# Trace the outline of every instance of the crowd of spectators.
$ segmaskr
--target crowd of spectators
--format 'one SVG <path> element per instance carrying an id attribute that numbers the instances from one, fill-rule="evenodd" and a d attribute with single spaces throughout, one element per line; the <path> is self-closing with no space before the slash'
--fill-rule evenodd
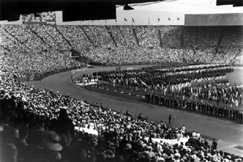
<path id="1" fill-rule="evenodd" d="M 240 46 L 240 42 L 235 42 L 233 46 L 223 44 L 224 36 L 231 37 L 232 33 L 228 32 L 222 36 L 221 35 L 220 30 L 216 32 L 218 34 L 211 34 L 216 30 L 212 28 L 205 30 L 201 29 L 196 32 L 199 34 L 193 33 L 194 28 L 192 29 L 186 29 L 185 39 L 183 36 L 183 29 L 180 27 L 173 27 L 169 26 L 165 27 L 152 27 L 138 26 L 130 27 L 124 26 L 126 27 L 109 27 L 109 30 L 104 33 L 102 37 L 108 40 L 103 47 L 98 46 L 93 50 L 88 51 L 86 56 L 91 56 L 93 59 L 104 63 L 113 65 L 119 62 L 126 64 L 151 63 L 175 61 L 179 62 L 202 63 L 231 63 L 235 58 L 241 48 Z M 241 34 L 240 33 L 235 39 L 241 39 Z M 97 31 L 102 27 L 94 27 Z M 192 38 L 197 37 L 197 42 Z M 111 38 L 112 39 L 107 39 L 107 36 Z M 98 39 L 96 36 L 92 38 Z M 110 32 L 112 34 L 106 34 Z M 116 56 L 116 59 L 112 58 Z"/>
<path id="2" fill-rule="evenodd" d="M 242 65 L 243 63 L 243 55 L 242 54 L 236 57 L 234 62 L 235 62 L 236 65 Z"/>
<path id="3" fill-rule="evenodd" d="M 187 28 L 172 26 L 86 26 L 65 26 L 43 25 L 10 25 L 6 26 L 1 26 L 0 31 L 1 36 L 4 40 L 2 44 L 7 49 L 12 49 L 13 46 L 18 51 L 28 51 L 32 53 L 41 53 L 46 50 L 47 51 L 57 53 L 55 50 L 69 50 L 73 49 L 77 51 L 82 55 L 96 62 L 109 65 L 126 64 L 145 64 L 169 62 L 188 63 L 232 63 L 239 64 L 240 62 L 237 56 L 239 56 L 241 51 L 241 41 L 237 41 L 243 37 L 238 30 L 232 31 L 220 27 L 216 28 L 204 27 L 206 28 L 187 27 Z"/>
<path id="4" fill-rule="evenodd" d="M 16 51 L 13 50 L 10 52 L 5 51 L 3 55 L 4 55 L 4 62 L 2 68 L 6 71 L 11 71 L 13 75 L 14 75 L 19 78 L 34 79 L 38 79 L 42 78 L 42 76 L 52 73 L 56 73 L 65 70 L 70 70 L 76 68 L 80 68 L 84 66 L 83 63 L 80 63 L 70 58 L 70 54 L 66 52 L 59 52 L 55 50 L 49 50 L 40 52 Z"/>
<path id="5" fill-rule="evenodd" d="M 5 73 L 1 75 L 1 94 L 0 101 L 1 107 L 0 111 L 1 119 L 2 152 L 1 161 L 13 162 L 20 161 L 24 162 L 33 161 L 62 161 L 66 162 L 87 161 L 93 162 L 116 161 L 126 162 L 131 161 L 161 162 L 168 161 L 242 161 L 242 158 L 232 155 L 227 154 L 217 150 L 216 141 L 213 145 L 208 141 L 202 138 L 199 132 L 187 130 L 185 126 L 178 128 L 173 127 L 165 120 L 158 122 L 151 122 L 144 119 L 142 114 L 137 116 L 129 112 L 116 112 L 102 106 L 102 104 L 96 103 L 91 104 L 71 98 L 70 96 L 64 96 L 45 89 L 38 89 L 26 86 L 25 83 L 20 82 Z M 97 130 L 98 136 L 94 135 L 90 135 L 84 132 L 80 131 L 75 127 L 85 127 Z M 181 141 L 172 144 L 171 141 Z"/>
<path id="6" fill-rule="evenodd" d="M 18 81 L 18 78 L 38 79 L 44 75 L 70 69 L 83 67 L 84 64 L 71 59 L 69 50 L 74 49 L 95 62 L 111 65 L 169 62 L 174 63 L 195 63 L 195 57 L 198 63 L 230 63 L 231 59 L 214 52 L 215 48 L 190 48 L 182 46 L 182 31 L 180 27 L 145 27 L 117 26 L 113 27 L 95 26 L 80 26 L 82 27 L 43 25 L 0 25 L 1 49 L 0 57 L 1 61 L 0 82 L 0 131 L 1 143 L 0 160 L 6 162 L 30 162 L 34 161 L 43 162 L 53 161 L 68 162 L 84 161 L 101 162 L 110 161 L 131 162 L 196 161 L 242 161 L 243 159 L 217 150 L 216 142 L 211 146 L 208 141 L 202 138 L 198 132 L 186 130 L 185 126 L 176 128 L 169 124 L 165 120 L 158 122 L 147 121 L 141 113 L 138 117 L 128 112 L 116 112 L 97 103 L 88 103 L 44 89 L 39 89 L 27 86 L 22 82 Z M 89 135 L 79 130 L 80 127 L 97 130 L 99 136 Z M 226 55 L 233 59 L 238 53 L 233 54 L 229 50 Z M 186 141 L 174 144 L 170 142 L 186 138 Z M 166 138 L 169 142 L 164 142 Z"/>
<path id="7" fill-rule="evenodd" d="M 65 42 L 57 32 L 54 32 L 56 29 L 50 26 L 43 27 L 43 26 L 35 27 L 37 26 L 14 26 L 11 25 L 7 26 L 1 26 L 1 31 L 2 47 L 5 47 L 5 49 L 1 50 L 1 54 L 3 57 L 3 63 L 1 68 L 5 71 L 9 71 L 18 78 L 35 79 L 39 79 L 48 74 L 60 72 L 60 71 L 83 67 L 83 63 L 78 62 L 72 59 L 70 53 L 71 52 L 56 50 L 62 48 L 66 49 L 68 45 L 63 42 Z"/>

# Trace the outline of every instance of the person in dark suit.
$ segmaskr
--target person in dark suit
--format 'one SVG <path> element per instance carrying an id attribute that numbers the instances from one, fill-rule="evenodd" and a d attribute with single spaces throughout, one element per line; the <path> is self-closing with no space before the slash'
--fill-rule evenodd
<path id="1" fill-rule="evenodd" d="M 215 138 L 212 143 L 212 148 L 213 150 L 217 150 L 217 142 Z"/>
<path id="2" fill-rule="evenodd" d="M 51 129 L 57 133 L 61 135 L 62 135 L 66 136 L 67 142 L 67 146 L 69 146 L 71 144 L 72 140 L 74 137 L 74 126 L 71 119 L 68 116 L 66 109 L 60 109 L 59 116 L 58 118 L 51 121 L 51 126 L 50 130 Z"/>
<path id="3" fill-rule="evenodd" d="M 172 115 L 170 113 L 168 120 L 169 120 L 169 124 L 171 127 L 172 121 Z"/>

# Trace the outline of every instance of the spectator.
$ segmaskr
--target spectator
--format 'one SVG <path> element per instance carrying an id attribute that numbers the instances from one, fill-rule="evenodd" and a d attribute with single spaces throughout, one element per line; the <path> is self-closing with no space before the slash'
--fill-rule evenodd
<path id="1" fill-rule="evenodd" d="M 216 139 L 213 139 L 212 145 L 212 149 L 215 150 L 217 150 L 217 143 Z"/>
<path id="2" fill-rule="evenodd" d="M 172 123 L 173 118 L 171 114 L 170 113 L 168 120 L 169 120 L 169 124 L 171 127 Z"/>
<path id="3" fill-rule="evenodd" d="M 51 129 L 52 129 L 59 134 L 64 135 L 67 139 L 67 145 L 68 147 L 71 143 L 73 139 L 74 135 L 74 127 L 73 123 L 71 119 L 69 119 L 66 109 L 60 109 L 59 116 L 57 119 L 53 119 L 51 122 Z"/>

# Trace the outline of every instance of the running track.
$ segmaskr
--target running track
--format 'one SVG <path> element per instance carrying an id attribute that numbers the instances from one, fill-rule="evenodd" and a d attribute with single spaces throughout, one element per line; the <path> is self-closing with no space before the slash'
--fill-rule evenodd
<path id="1" fill-rule="evenodd" d="M 91 69 L 85 68 L 78 70 L 74 72 L 65 72 L 53 75 L 46 78 L 41 81 L 35 81 L 27 82 L 28 85 L 33 85 L 37 87 L 49 89 L 55 92 L 59 91 L 60 94 L 69 95 L 77 99 L 84 99 L 91 103 L 92 102 L 97 102 L 102 103 L 102 105 L 118 111 L 122 109 L 125 111 L 128 110 L 136 115 L 137 115 L 141 112 L 151 120 L 156 121 L 163 121 L 167 122 L 169 114 L 174 114 L 176 117 L 175 127 L 180 127 L 184 124 L 187 129 L 197 131 L 206 136 L 218 139 L 218 149 L 224 151 L 238 155 L 243 157 L 243 150 L 236 149 L 235 146 L 243 146 L 243 124 L 238 124 L 233 122 L 211 117 L 188 112 L 164 107 L 142 102 L 139 102 L 122 98 L 111 96 L 104 94 L 93 92 L 82 89 L 76 88 L 71 82 L 71 74 L 78 75 L 84 73 L 89 73 L 95 71 L 108 70 L 115 69 L 115 67 L 96 67 Z M 127 67 L 121 67 L 126 69 Z"/>

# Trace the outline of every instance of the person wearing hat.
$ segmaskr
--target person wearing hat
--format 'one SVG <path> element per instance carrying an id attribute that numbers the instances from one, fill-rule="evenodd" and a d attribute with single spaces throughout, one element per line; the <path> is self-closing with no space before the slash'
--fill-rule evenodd
<path id="1" fill-rule="evenodd" d="M 60 153 L 63 149 L 62 145 L 60 144 L 61 138 L 62 137 L 55 132 L 53 131 L 46 131 L 42 133 L 41 138 L 41 147 L 40 147 L 36 149 L 36 153 L 39 153 L 33 158 L 37 158 L 35 160 L 41 159 L 45 158 L 43 159 L 54 162 L 59 160 L 63 158 L 62 157 L 61 153 Z"/>
<path id="2" fill-rule="evenodd" d="M 51 131 L 45 131 L 42 135 L 42 144 L 44 147 L 45 148 L 46 148 L 52 151 L 60 151 L 62 150 L 62 146 L 59 142 L 61 141 L 61 136 L 56 133 L 57 132 Z"/>
<path id="3" fill-rule="evenodd" d="M 70 145 L 74 137 L 74 126 L 71 119 L 68 116 L 66 109 L 60 109 L 59 116 L 58 118 L 51 121 L 51 124 L 50 129 L 56 132 L 56 133 L 65 135 L 67 139 L 67 146 L 71 146 Z"/>

